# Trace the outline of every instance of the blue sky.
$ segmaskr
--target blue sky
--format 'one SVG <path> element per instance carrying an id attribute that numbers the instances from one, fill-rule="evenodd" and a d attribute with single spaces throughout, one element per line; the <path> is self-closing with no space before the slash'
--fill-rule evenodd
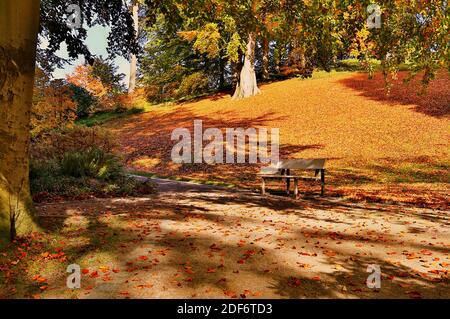
<path id="1" fill-rule="evenodd" d="M 108 55 L 106 48 L 107 48 L 107 38 L 109 34 L 109 28 L 100 26 L 97 25 L 89 29 L 87 35 L 86 44 L 92 54 L 97 55 L 101 55 L 106 58 Z M 81 56 L 77 59 L 72 61 L 61 69 L 56 69 L 53 73 L 54 78 L 65 78 L 67 74 L 72 73 L 75 67 L 79 65 L 84 63 L 84 57 Z M 129 67 L 129 62 L 125 58 L 121 57 L 116 57 L 114 61 L 119 68 L 118 73 L 125 73 L 124 82 L 128 87 Z M 66 58 L 68 57 L 67 51 L 65 43 L 62 43 L 60 50 L 56 54 L 61 57 Z"/>

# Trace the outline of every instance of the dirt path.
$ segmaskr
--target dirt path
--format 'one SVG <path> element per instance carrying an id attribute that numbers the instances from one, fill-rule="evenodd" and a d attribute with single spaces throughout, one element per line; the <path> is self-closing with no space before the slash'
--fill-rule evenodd
<path id="1" fill-rule="evenodd" d="M 86 271 L 82 278 L 82 288 L 73 292 L 65 288 L 65 276 L 56 277 L 42 297 L 74 296 L 80 298 L 311 298 L 449 298 L 450 230 L 450 212 L 384 205 L 350 203 L 328 198 L 313 198 L 294 200 L 277 196 L 262 197 L 258 194 L 210 186 L 161 180 L 155 180 L 159 187 L 159 193 L 145 198 L 101 199 L 40 205 L 37 209 L 43 218 L 60 225 L 68 236 L 77 230 L 79 246 L 85 239 L 85 247 L 74 261 Z M 371 264 L 380 265 L 382 274 L 380 289 L 370 289 L 366 286 L 367 268 Z M 97 246 L 93 246 L 96 231 L 103 236 Z M 88 229 L 80 233 L 79 229 Z"/>

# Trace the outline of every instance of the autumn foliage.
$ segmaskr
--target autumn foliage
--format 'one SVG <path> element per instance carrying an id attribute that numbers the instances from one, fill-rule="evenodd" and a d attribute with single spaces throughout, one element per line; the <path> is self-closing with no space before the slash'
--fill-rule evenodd
<path id="1" fill-rule="evenodd" d="M 72 99 L 72 93 L 67 84 L 62 80 L 51 80 L 41 69 L 36 69 L 36 74 L 31 121 L 31 132 L 32 136 L 36 136 L 54 129 L 67 127 L 73 125 L 76 118 L 76 113 L 77 105 Z"/>

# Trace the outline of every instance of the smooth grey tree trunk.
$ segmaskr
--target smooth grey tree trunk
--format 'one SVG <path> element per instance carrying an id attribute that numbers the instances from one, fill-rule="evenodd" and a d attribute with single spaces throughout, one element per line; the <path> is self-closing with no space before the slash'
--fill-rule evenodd
<path id="1" fill-rule="evenodd" d="M 130 93 L 134 92 L 134 91 L 136 87 L 137 65 L 137 58 L 135 54 L 131 54 L 130 57 L 130 66 L 129 85 L 128 92 Z M 136 34 L 136 38 L 138 37 L 139 27 L 139 18 L 138 13 L 139 9 L 139 5 L 137 1 L 134 1 L 132 8 L 134 26 Z"/>
<path id="2" fill-rule="evenodd" d="M 265 80 L 269 79 L 269 42 L 268 38 L 265 37 L 263 40 L 263 48 L 262 67 L 262 78 Z"/>
<path id="3" fill-rule="evenodd" d="M 260 93 L 260 91 L 257 85 L 256 75 L 255 68 L 255 56 L 256 36 L 253 32 L 249 34 L 246 53 L 245 52 L 244 64 L 241 71 L 240 76 L 239 82 L 236 88 L 236 90 L 233 96 L 233 99 L 240 99 L 245 98 L 256 95 Z"/>

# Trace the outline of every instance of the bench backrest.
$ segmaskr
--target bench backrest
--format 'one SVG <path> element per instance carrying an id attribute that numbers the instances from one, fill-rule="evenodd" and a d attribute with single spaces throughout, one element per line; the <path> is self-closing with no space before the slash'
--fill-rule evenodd
<path id="1" fill-rule="evenodd" d="M 287 160 L 283 160 L 274 165 L 262 168 L 260 174 L 274 174 L 278 173 L 281 169 L 290 169 L 295 170 L 293 169 L 304 170 L 317 170 L 324 169 L 326 161 L 326 159 L 291 159 Z"/>

